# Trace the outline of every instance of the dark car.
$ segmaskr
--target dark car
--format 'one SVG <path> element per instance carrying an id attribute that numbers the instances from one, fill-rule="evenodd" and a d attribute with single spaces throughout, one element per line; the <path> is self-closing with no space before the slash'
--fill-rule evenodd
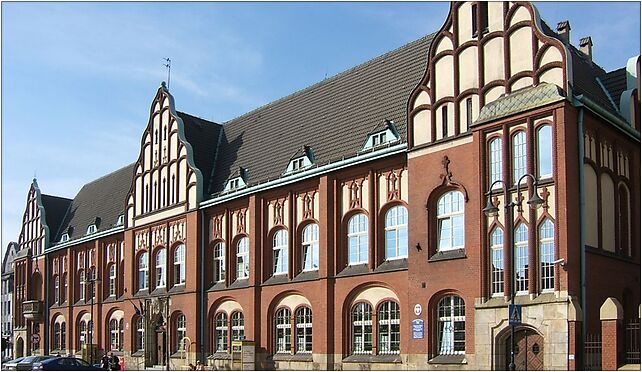
<path id="1" fill-rule="evenodd" d="M 16 370 L 19 371 L 32 370 L 34 364 L 41 362 L 48 359 L 54 358 L 54 356 L 27 356 L 21 361 L 16 365 Z"/>
<path id="2" fill-rule="evenodd" d="M 24 357 L 21 357 L 5 362 L 2 363 L 2 370 L 8 370 L 12 371 L 16 370 L 16 367 L 18 363 L 24 359 Z"/>
<path id="3" fill-rule="evenodd" d="M 103 369 L 92 366 L 87 362 L 81 359 L 73 357 L 53 357 L 55 358 L 48 359 L 38 363 L 34 363 L 33 370 L 42 371 L 98 371 Z"/>

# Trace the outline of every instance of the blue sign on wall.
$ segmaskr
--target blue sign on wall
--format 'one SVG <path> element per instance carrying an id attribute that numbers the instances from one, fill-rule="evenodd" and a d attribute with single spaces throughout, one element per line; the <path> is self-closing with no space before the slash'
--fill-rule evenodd
<path id="1" fill-rule="evenodd" d="M 423 339 L 424 337 L 424 320 L 420 319 L 414 319 L 412 322 L 412 331 L 413 339 Z"/>

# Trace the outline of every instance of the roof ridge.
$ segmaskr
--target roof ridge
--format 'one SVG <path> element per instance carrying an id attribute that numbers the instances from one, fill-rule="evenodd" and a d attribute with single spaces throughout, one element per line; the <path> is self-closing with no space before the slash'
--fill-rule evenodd
<path id="1" fill-rule="evenodd" d="M 434 32 L 404 44 L 396 48 L 350 68 L 341 72 L 293 92 L 287 95 L 265 104 L 245 113 L 224 122 L 223 125 L 224 126 L 231 122 L 251 115 L 259 111 L 291 98 L 292 97 L 303 93 L 324 84 L 330 83 L 337 79 L 354 71 L 362 68 L 368 65 L 378 62 L 386 57 L 412 45 L 434 37 L 438 32 Z"/>
<path id="2" fill-rule="evenodd" d="M 41 196 L 43 197 L 47 197 L 61 199 L 66 199 L 64 200 L 72 201 L 73 199 L 60 196 L 53 195 L 47 194 L 42 194 L 41 192 Z"/>
<path id="3" fill-rule="evenodd" d="M 209 123 L 217 125 L 222 126 L 222 124 L 206 119 L 204 119 L 198 116 L 182 111 L 176 110 L 177 114 L 181 114 L 189 116 L 200 120 L 205 121 Z"/>
<path id="4" fill-rule="evenodd" d="M 82 189 L 91 184 L 93 184 L 116 173 L 121 171 L 136 164 L 136 162 L 133 162 L 129 164 L 113 171 L 100 177 L 86 183 L 81 187 L 79 191 L 74 197 L 74 199 L 76 198 Z"/>

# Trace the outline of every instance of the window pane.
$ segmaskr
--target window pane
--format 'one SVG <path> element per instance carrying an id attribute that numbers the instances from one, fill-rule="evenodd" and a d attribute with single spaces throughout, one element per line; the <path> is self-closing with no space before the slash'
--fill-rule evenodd
<path id="1" fill-rule="evenodd" d="M 489 167 L 490 175 L 489 180 L 490 184 L 498 180 L 502 180 L 502 144 L 501 139 L 497 138 L 490 142 L 489 150 L 490 154 L 489 159 Z M 502 186 L 498 184 L 497 186 Z"/>
<path id="2" fill-rule="evenodd" d="M 525 132 L 521 131 L 513 135 L 513 183 L 516 184 L 519 180 L 526 172 L 526 136 Z"/>
<path id="3" fill-rule="evenodd" d="M 526 227 L 524 224 L 520 224 L 515 231 L 515 287 L 518 292 L 528 291 L 528 232 Z"/>
<path id="4" fill-rule="evenodd" d="M 363 214 L 357 214 L 350 219 L 348 223 L 348 252 L 349 264 L 368 263 L 368 218 Z"/>
<path id="5" fill-rule="evenodd" d="M 554 263 L 555 259 L 554 244 L 554 227 L 552 222 L 547 218 L 541 225 L 539 230 L 540 246 L 540 264 L 541 290 L 550 290 L 554 289 Z"/>
<path id="6" fill-rule="evenodd" d="M 491 293 L 501 295 L 504 291 L 503 281 L 504 269 L 503 241 L 504 237 L 503 231 L 499 228 L 495 228 L 491 234 Z"/>
<path id="7" fill-rule="evenodd" d="M 552 170 L 553 166 L 552 161 L 552 127 L 549 125 L 545 125 L 538 129 L 537 136 L 538 164 L 538 175 L 540 178 L 550 176 L 552 175 Z"/>

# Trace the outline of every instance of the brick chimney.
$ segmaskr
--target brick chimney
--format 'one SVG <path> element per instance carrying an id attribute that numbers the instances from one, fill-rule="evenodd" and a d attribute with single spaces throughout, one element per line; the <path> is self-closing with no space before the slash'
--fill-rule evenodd
<path id="1" fill-rule="evenodd" d="M 562 21 L 557 24 L 557 33 L 559 34 L 566 45 L 570 45 L 570 39 L 571 41 L 570 34 L 571 29 L 570 22 L 567 20 L 563 21 Z"/>
<path id="2" fill-rule="evenodd" d="M 592 61 L 592 47 L 593 45 L 592 40 L 590 36 L 586 37 L 584 37 L 580 39 L 579 50 L 583 53 Z"/>

